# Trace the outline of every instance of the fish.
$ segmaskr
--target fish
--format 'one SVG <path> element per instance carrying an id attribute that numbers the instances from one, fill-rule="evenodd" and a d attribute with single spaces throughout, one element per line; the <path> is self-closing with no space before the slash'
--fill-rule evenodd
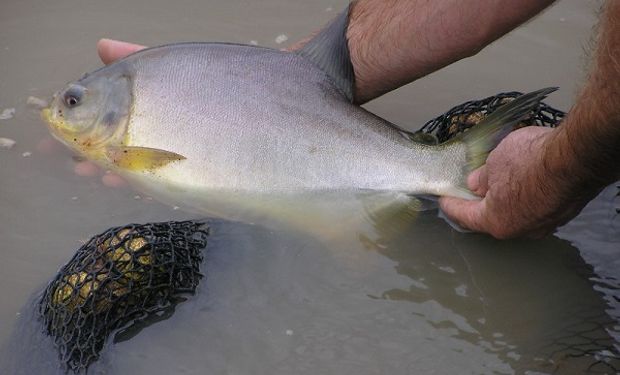
<path id="1" fill-rule="evenodd" d="M 424 209 L 417 196 L 426 195 L 478 199 L 465 185 L 467 174 L 484 163 L 488 154 L 509 131 L 555 88 L 547 88 L 522 95 L 485 118 L 477 126 L 445 143 L 417 142 L 413 134 L 353 103 L 355 82 L 346 39 L 348 14 L 346 10 L 299 51 L 289 52 L 251 45 L 224 43 L 178 43 L 144 49 L 71 82 L 55 94 L 42 116 L 54 136 L 75 152 L 103 167 L 121 175 L 139 190 L 163 202 L 215 217 L 252 222 L 268 217 L 302 226 L 319 220 L 329 227 L 336 221 L 343 223 L 360 210 L 372 221 L 386 215 L 396 216 Z"/>

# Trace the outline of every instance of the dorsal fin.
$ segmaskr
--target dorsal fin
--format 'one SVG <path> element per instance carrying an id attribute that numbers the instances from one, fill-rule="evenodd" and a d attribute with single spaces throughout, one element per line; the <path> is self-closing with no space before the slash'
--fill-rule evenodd
<path id="1" fill-rule="evenodd" d="M 354 70 L 351 62 L 346 34 L 349 21 L 349 17 L 350 5 L 340 14 L 326 27 L 307 43 L 296 53 L 308 59 L 328 75 L 351 103 L 353 101 L 353 97 L 355 81 Z"/>

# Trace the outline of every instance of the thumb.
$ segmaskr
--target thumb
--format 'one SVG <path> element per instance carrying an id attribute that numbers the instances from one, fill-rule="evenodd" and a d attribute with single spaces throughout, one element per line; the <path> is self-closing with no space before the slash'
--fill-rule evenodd
<path id="1" fill-rule="evenodd" d="M 486 165 L 484 165 L 471 172 L 467 178 L 467 185 L 470 190 L 475 194 L 481 197 L 485 196 L 488 190 L 488 177 Z"/>
<path id="2" fill-rule="evenodd" d="M 483 211 L 485 202 L 484 200 L 478 201 L 467 200 L 451 197 L 441 197 L 439 201 L 441 209 L 445 213 L 447 217 L 454 221 L 462 227 L 477 232 L 485 232 L 486 230 L 484 220 Z"/>
<path id="3" fill-rule="evenodd" d="M 119 59 L 139 50 L 146 48 L 145 46 L 109 39 L 100 39 L 97 44 L 97 50 L 101 60 L 107 65 Z"/>

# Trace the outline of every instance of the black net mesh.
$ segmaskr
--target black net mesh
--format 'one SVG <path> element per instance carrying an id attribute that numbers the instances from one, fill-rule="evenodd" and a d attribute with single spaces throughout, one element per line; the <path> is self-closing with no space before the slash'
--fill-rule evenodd
<path id="1" fill-rule="evenodd" d="M 573 322 L 567 323 L 561 334 L 555 334 L 554 339 L 543 346 L 544 353 L 551 359 L 549 369 L 557 373 L 563 373 L 572 368 L 576 373 L 599 374 L 617 374 L 620 364 L 620 354 L 615 346 L 616 343 L 614 337 L 610 335 L 608 329 L 615 326 L 616 322 L 606 313 L 583 310 L 575 313 Z M 576 367 L 580 367 L 580 371 L 576 371 Z"/>
<path id="2" fill-rule="evenodd" d="M 419 131 L 419 133 L 434 135 L 439 143 L 445 142 L 457 134 L 479 123 L 487 114 L 491 113 L 504 104 L 523 94 L 522 93 L 514 91 L 502 93 L 479 100 L 469 101 L 455 107 L 440 116 L 427 122 Z M 541 102 L 531 114 L 515 127 L 516 128 L 533 125 L 552 127 L 557 126 L 564 117 L 565 113 Z"/>
<path id="3" fill-rule="evenodd" d="M 193 294 L 202 276 L 199 270 L 208 232 L 203 222 L 191 221 L 152 223 L 142 225 L 132 224 L 110 229 L 90 239 L 59 272 L 47 287 L 39 304 L 39 312 L 47 332 L 53 339 L 58 349 L 61 362 L 67 369 L 77 373 L 86 371 L 89 365 L 96 360 L 108 337 L 113 331 L 150 318 L 167 310 L 183 300 L 183 294 Z"/>

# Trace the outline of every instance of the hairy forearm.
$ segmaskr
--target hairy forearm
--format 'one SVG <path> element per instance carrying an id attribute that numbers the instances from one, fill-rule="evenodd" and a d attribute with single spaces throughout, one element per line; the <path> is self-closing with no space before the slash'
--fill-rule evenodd
<path id="1" fill-rule="evenodd" d="M 474 55 L 484 47 L 532 17 L 553 2 L 552 0 L 359 0 L 352 3 L 349 26 L 347 33 L 351 58 L 355 71 L 356 84 L 355 97 L 356 102 L 363 103 L 463 58 Z"/>
<path id="2" fill-rule="evenodd" d="M 587 81 L 574 106 L 570 111 L 563 124 L 547 142 L 544 170 L 557 178 L 566 182 L 566 186 L 571 186 L 573 195 L 582 195 L 584 199 L 590 199 L 606 185 L 620 179 L 620 1 L 609 0 L 602 15 L 594 57 Z"/>

